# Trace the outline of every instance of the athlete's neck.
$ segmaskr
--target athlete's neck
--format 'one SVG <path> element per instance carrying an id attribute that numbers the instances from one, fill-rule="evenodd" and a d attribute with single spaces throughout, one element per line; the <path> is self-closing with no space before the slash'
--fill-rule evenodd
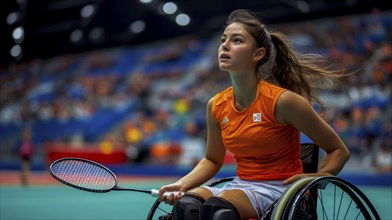
<path id="1" fill-rule="evenodd" d="M 234 101 L 235 106 L 238 110 L 242 110 L 248 107 L 255 100 L 258 87 L 259 80 L 255 77 L 244 77 L 244 75 L 239 77 L 235 77 L 231 74 L 231 79 L 232 83 L 235 102 Z"/>

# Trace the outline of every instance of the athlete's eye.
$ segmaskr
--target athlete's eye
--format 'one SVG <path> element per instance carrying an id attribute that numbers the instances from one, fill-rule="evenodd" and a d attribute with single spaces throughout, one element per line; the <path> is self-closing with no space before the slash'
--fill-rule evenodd
<path id="1" fill-rule="evenodd" d="M 236 43 L 241 43 L 243 41 L 241 39 L 237 38 L 233 39 L 233 42 Z"/>

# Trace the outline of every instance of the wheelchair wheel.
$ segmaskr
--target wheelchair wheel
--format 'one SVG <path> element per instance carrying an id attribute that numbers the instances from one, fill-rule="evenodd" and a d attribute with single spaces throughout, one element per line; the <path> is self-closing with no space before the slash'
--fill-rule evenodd
<path id="1" fill-rule="evenodd" d="M 272 210 L 271 219 L 282 219 L 282 216 L 284 211 L 293 195 L 300 190 L 307 184 L 312 181 L 316 179 L 316 177 L 307 177 L 302 179 L 301 179 L 292 184 L 283 194 L 279 199 L 274 206 Z"/>
<path id="2" fill-rule="evenodd" d="M 149 220 L 163 220 L 170 219 L 172 218 L 168 218 L 171 216 L 172 206 L 159 201 L 158 199 L 157 199 L 152 206 L 150 210 L 146 219 Z"/>
<path id="3" fill-rule="evenodd" d="M 356 187 L 352 184 L 342 179 L 335 177 L 321 177 L 317 178 L 313 177 L 303 178 L 302 183 L 297 184 L 292 190 L 288 190 L 282 197 L 284 202 L 277 204 L 276 211 L 272 215 L 272 219 L 354 219 L 381 219 L 374 207 L 365 195 Z"/>

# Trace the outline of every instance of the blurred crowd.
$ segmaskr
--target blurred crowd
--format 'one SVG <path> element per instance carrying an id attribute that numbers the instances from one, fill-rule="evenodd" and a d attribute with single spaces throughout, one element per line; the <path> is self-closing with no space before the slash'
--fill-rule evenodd
<path id="1" fill-rule="evenodd" d="M 11 64 L 6 68 L 0 69 L 1 105 L 0 126 L 3 130 L 1 147 L 13 149 L 13 139 L 17 139 L 19 130 L 10 131 L 12 126 L 23 127 L 36 125 L 43 121 L 54 120 L 62 122 L 88 120 L 103 109 L 115 112 L 128 107 L 126 117 L 117 121 L 103 133 L 95 135 L 95 142 L 116 142 L 115 146 L 122 146 L 130 161 L 166 164 L 193 165 L 203 156 L 206 131 L 205 120 L 205 110 L 207 101 L 215 94 L 230 85 L 228 75 L 217 68 L 217 50 L 221 32 L 206 39 L 200 39 L 195 36 L 185 36 L 171 41 L 127 48 L 121 48 L 55 57 L 49 60 L 34 60 L 28 63 Z M 325 105 L 321 112 L 323 117 L 340 135 L 352 153 L 352 157 L 368 161 L 370 169 L 385 172 L 392 172 L 391 150 L 392 146 L 391 97 L 392 61 L 392 13 L 374 10 L 368 14 L 328 18 L 317 20 L 275 25 L 270 26 L 271 31 L 279 31 L 288 35 L 298 50 L 307 53 L 317 53 L 329 58 L 334 67 L 346 69 L 349 75 L 332 90 L 324 90 L 318 92 Z M 86 141 L 82 130 L 63 137 L 48 141 Z M 36 146 L 41 146 L 44 140 L 36 140 Z M 89 127 L 100 126 L 89 120 Z"/>

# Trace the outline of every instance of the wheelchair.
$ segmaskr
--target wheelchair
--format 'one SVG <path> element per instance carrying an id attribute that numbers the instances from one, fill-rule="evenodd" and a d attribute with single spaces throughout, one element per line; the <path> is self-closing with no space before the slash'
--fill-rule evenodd
<path id="1" fill-rule="evenodd" d="M 286 220 L 297 219 L 306 220 L 329 219 L 381 219 L 376 210 L 367 197 L 357 187 L 343 179 L 332 176 L 326 176 L 322 177 L 306 177 L 299 180 L 292 184 L 283 194 L 266 212 L 262 219 L 282 219 Z M 301 144 L 301 160 L 303 165 L 304 173 L 316 173 L 318 168 L 319 148 L 315 144 Z M 161 220 L 170 219 L 172 206 L 162 203 L 157 199 L 152 206 L 147 216 L 147 220 Z M 207 185 L 219 187 L 232 180 L 233 176 L 212 182 Z"/>

